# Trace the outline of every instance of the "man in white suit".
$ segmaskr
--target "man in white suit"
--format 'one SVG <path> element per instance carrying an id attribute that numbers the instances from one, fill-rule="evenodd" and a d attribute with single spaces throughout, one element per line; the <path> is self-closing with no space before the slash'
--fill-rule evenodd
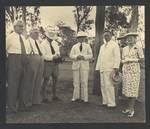
<path id="1" fill-rule="evenodd" d="M 118 73 L 119 69 L 120 61 L 120 52 L 119 45 L 115 42 L 110 39 L 112 39 L 112 35 L 111 32 L 105 32 L 104 35 L 104 41 L 105 41 L 103 45 L 101 46 L 97 62 L 96 66 L 96 70 L 99 70 L 100 72 L 101 87 L 102 97 L 102 105 L 105 105 L 111 108 L 112 107 L 116 107 L 115 96 L 115 88 L 112 82 L 111 77 L 111 73 L 114 72 Z"/>
<path id="2" fill-rule="evenodd" d="M 91 48 L 89 44 L 85 43 L 85 40 L 87 36 L 83 32 L 79 32 L 77 36 L 77 40 L 78 40 L 77 44 L 75 44 L 72 48 L 70 53 L 70 57 L 73 61 L 72 67 L 73 73 L 73 82 L 74 88 L 72 102 L 77 101 L 79 100 L 85 102 L 83 103 L 87 103 L 88 101 L 88 82 L 89 66 L 89 60 L 93 57 Z"/>

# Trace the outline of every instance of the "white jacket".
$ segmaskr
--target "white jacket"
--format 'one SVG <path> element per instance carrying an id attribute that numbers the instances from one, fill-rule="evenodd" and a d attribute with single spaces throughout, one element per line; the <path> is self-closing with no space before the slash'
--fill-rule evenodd
<path id="1" fill-rule="evenodd" d="M 72 48 L 70 53 L 70 57 L 73 61 L 72 68 L 74 70 L 78 70 L 80 68 L 83 70 L 89 70 L 89 60 L 93 57 L 92 50 L 89 44 L 83 43 L 82 44 L 82 49 L 81 53 L 79 47 L 80 49 L 80 43 L 75 44 Z M 84 56 L 85 60 L 77 60 L 77 56 L 78 56 L 80 55 Z"/>
<path id="2" fill-rule="evenodd" d="M 100 48 L 100 50 L 97 61 L 96 68 L 94 69 L 99 70 L 100 70 L 100 72 L 106 71 L 110 71 L 114 68 L 119 68 L 120 62 L 121 61 L 120 56 L 120 50 L 119 45 L 115 42 L 111 40 L 112 41 L 107 42 L 109 43 L 104 43 Z"/>

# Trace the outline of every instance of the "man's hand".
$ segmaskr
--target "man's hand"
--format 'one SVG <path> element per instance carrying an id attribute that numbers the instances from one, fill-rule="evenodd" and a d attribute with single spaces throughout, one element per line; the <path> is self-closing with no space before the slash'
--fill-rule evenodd
<path id="1" fill-rule="evenodd" d="M 84 60 L 85 59 L 84 56 L 79 55 L 78 57 L 77 55 L 77 60 Z"/>
<path id="2" fill-rule="evenodd" d="M 117 68 L 115 68 L 113 69 L 116 75 L 120 74 L 119 73 L 119 69 Z"/>
<path id="3" fill-rule="evenodd" d="M 58 59 L 59 57 L 58 53 L 57 55 L 55 55 L 54 54 L 53 59 Z"/>

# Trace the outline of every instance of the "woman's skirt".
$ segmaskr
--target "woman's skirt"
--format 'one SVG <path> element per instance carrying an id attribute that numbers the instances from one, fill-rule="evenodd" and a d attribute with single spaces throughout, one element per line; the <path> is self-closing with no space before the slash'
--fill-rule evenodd
<path id="1" fill-rule="evenodd" d="M 140 75 L 140 67 L 139 63 L 130 63 L 128 64 L 124 64 L 123 67 L 123 73 L 122 82 L 123 86 L 122 93 L 124 95 L 127 97 L 136 97 L 137 99 L 139 91 Z"/>

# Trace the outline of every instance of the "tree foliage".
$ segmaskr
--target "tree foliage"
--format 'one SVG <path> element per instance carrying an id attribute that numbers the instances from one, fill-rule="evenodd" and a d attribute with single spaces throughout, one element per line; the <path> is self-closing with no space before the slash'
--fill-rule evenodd
<path id="1" fill-rule="evenodd" d="M 73 30 L 68 26 L 66 26 L 64 22 L 58 22 L 61 24 L 57 24 L 57 26 L 59 29 L 59 35 L 62 39 L 63 45 L 64 43 L 63 48 L 63 55 L 67 56 L 69 53 L 72 47 L 76 42 L 76 38 L 75 35 L 76 37 L 76 32 Z"/>
<path id="2" fill-rule="evenodd" d="M 132 11 L 132 8 L 129 6 L 123 7 L 125 6 L 108 6 L 105 11 L 105 27 L 107 30 L 111 30 L 114 35 L 116 34 L 114 33 L 120 29 L 125 29 L 129 28 L 130 24 L 130 20 Z"/>
<path id="3" fill-rule="evenodd" d="M 25 29 L 26 27 L 28 28 L 35 27 L 33 26 L 38 26 L 39 22 L 40 24 L 40 19 L 39 17 L 40 13 L 39 8 L 41 7 L 37 6 L 7 6 L 5 9 L 5 15 L 6 25 L 8 25 L 9 29 L 12 29 L 12 23 L 13 25 L 14 21 L 19 20 L 23 20 L 25 24 Z"/>
<path id="4" fill-rule="evenodd" d="M 89 29 L 91 29 L 91 24 L 95 23 L 94 22 L 94 20 L 90 19 L 89 20 L 90 13 L 92 9 L 92 7 L 90 6 L 75 6 L 75 9 L 73 10 L 74 14 L 74 16 L 77 28 L 77 32 L 81 31 L 85 31 Z"/>

